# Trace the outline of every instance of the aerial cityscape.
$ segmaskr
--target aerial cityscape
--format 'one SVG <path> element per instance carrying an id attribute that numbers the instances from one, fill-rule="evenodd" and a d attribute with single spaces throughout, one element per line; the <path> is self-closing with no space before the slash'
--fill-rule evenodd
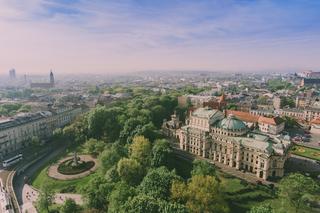
<path id="1" fill-rule="evenodd" d="M 315 0 L 251 1 L 185 0 L 125 0 L 121 1 L 83 0 L 31 0 L 25 1 L 5 0 L 0 2 L 0 183 L 0 213 L 222 213 L 320 213 L 320 59 L 320 2 Z"/>

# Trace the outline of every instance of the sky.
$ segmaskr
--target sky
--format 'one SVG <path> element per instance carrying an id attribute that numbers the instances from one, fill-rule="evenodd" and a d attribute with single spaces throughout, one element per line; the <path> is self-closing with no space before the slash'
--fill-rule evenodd
<path id="1" fill-rule="evenodd" d="M 320 0 L 165 0 L 0 0 L 0 74 L 7 74 L 9 69 L 14 68 L 18 74 L 47 74 L 50 69 L 59 74 L 88 74 L 92 73 L 103 74 L 124 73 L 140 71 L 179 70 L 196 70 L 238 72 L 271 72 L 311 70 L 320 71 Z"/>

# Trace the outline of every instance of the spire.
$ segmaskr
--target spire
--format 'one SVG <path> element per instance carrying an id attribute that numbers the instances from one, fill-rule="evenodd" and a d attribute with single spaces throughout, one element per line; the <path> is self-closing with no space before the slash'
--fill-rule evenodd
<path id="1" fill-rule="evenodd" d="M 52 70 L 50 70 L 50 82 L 53 86 L 54 84 L 54 76 Z"/>

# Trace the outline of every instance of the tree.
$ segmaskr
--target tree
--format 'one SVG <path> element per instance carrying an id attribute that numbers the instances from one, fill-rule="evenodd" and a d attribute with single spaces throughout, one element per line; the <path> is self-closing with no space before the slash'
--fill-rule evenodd
<path id="1" fill-rule="evenodd" d="M 291 174 L 281 180 L 278 187 L 279 191 L 279 196 L 284 202 L 289 204 L 289 205 L 295 209 L 295 212 L 301 212 L 299 211 L 303 208 L 301 207 L 306 207 L 306 202 L 307 202 L 312 199 L 312 198 L 315 194 L 319 193 L 319 185 L 312 179 L 301 174 L 295 173 L 296 174 Z"/>
<path id="2" fill-rule="evenodd" d="M 298 123 L 296 119 L 292 117 L 284 116 L 284 119 L 283 117 L 285 124 L 285 128 L 287 129 L 291 129 L 297 127 L 297 128 L 301 128 L 302 126 Z"/>
<path id="3" fill-rule="evenodd" d="M 32 136 L 31 140 L 31 144 L 34 146 L 40 146 L 41 144 L 40 140 L 38 136 Z"/>
<path id="4" fill-rule="evenodd" d="M 43 186 L 39 197 L 37 202 L 37 206 L 38 210 L 43 211 L 49 212 L 49 208 L 52 203 L 53 198 L 53 194 L 49 187 L 47 186 Z"/>
<path id="5" fill-rule="evenodd" d="M 125 212 L 130 213 L 158 213 L 159 211 L 159 205 L 158 201 L 154 198 L 150 196 L 142 194 L 138 194 L 138 195 L 128 200 L 125 204 L 124 209 L 125 207 Z"/>
<path id="6" fill-rule="evenodd" d="M 68 198 L 61 207 L 60 210 L 61 213 L 75 213 L 79 212 L 79 208 L 75 201 L 72 199 Z"/>
<path id="7" fill-rule="evenodd" d="M 275 212 L 271 206 L 270 204 L 263 204 L 265 205 L 261 205 L 252 207 L 249 213 L 273 213 Z"/>
<path id="8" fill-rule="evenodd" d="M 107 208 L 107 199 L 113 188 L 113 183 L 109 183 L 107 180 L 100 176 L 94 176 L 94 177 L 90 179 L 88 183 L 86 184 L 82 190 L 82 193 L 86 201 L 88 207 L 102 210 L 106 210 Z"/>
<path id="9" fill-rule="evenodd" d="M 149 140 L 142 136 L 136 136 L 135 138 L 134 136 L 133 142 L 130 146 L 130 157 L 133 159 L 137 160 L 140 164 L 144 166 L 148 166 L 150 162 L 151 158 L 151 144 Z"/>
<path id="10" fill-rule="evenodd" d="M 151 165 L 155 167 L 163 166 L 167 166 L 169 164 L 171 155 L 172 155 L 172 150 L 168 141 L 164 139 L 158 139 L 160 140 L 156 140 L 154 145 L 152 149 L 152 156 Z"/>
<path id="11" fill-rule="evenodd" d="M 187 201 L 188 196 L 187 193 L 187 186 L 183 181 L 179 180 L 175 180 L 172 182 L 171 189 L 171 199 L 176 202 L 179 203 L 184 203 L 184 205 Z"/>
<path id="12" fill-rule="evenodd" d="M 257 99 L 257 103 L 262 105 L 266 105 L 268 102 L 268 98 L 265 96 L 261 96 Z"/>
<path id="13" fill-rule="evenodd" d="M 123 207 L 128 199 L 131 197 L 133 197 L 135 194 L 135 189 L 132 187 L 123 182 L 119 182 L 115 187 L 111 194 L 110 195 L 109 200 L 108 213 L 115 213 L 122 212 L 124 211 Z"/>
<path id="14" fill-rule="evenodd" d="M 89 154 L 96 156 L 98 155 L 104 150 L 105 144 L 103 141 L 92 138 L 88 139 L 90 140 L 87 140 L 84 146 L 85 146 L 85 148 Z"/>
<path id="15" fill-rule="evenodd" d="M 175 171 L 171 171 L 171 172 L 165 167 L 158 167 L 160 168 L 151 169 L 144 178 L 139 187 L 140 192 L 151 196 L 155 198 L 163 199 L 164 200 L 170 197 L 170 189 L 173 181 L 175 180 L 179 180 L 179 176 L 175 175 Z"/>
<path id="16" fill-rule="evenodd" d="M 188 213 L 188 211 L 185 205 L 179 204 L 179 203 L 164 201 L 159 201 L 159 212 L 172 213 Z"/>
<path id="17" fill-rule="evenodd" d="M 191 178 L 190 182 L 186 185 L 182 182 L 174 182 L 171 189 L 172 197 L 173 200 L 186 202 L 186 206 L 190 212 L 194 212 L 215 213 L 215 212 L 220 213 L 229 211 L 228 207 L 225 201 L 223 200 L 221 191 L 220 190 L 219 182 L 214 177 L 210 176 L 196 175 Z"/>
<path id="18" fill-rule="evenodd" d="M 98 106 L 88 114 L 88 125 L 89 133 L 95 138 L 99 139 L 104 138 L 108 141 L 112 142 L 114 141 L 119 137 L 120 129 L 121 128 L 118 121 L 118 117 L 122 109 L 117 107 L 108 108 L 104 106 Z"/>
<path id="19" fill-rule="evenodd" d="M 120 179 L 119 174 L 118 174 L 116 165 L 114 166 L 113 166 L 106 172 L 105 177 L 107 181 L 111 183 L 113 182 L 115 183 L 119 181 Z"/>
<path id="20" fill-rule="evenodd" d="M 157 105 L 151 108 L 152 121 L 154 125 L 158 128 L 160 128 L 163 122 L 163 121 L 166 117 L 166 110 L 163 106 L 159 105 Z"/>
<path id="21" fill-rule="evenodd" d="M 193 164 L 193 170 L 191 172 L 191 176 L 200 175 L 207 176 L 205 175 L 214 176 L 216 175 L 216 171 L 214 165 L 213 165 L 207 161 L 203 160 L 196 160 L 198 159 L 194 160 L 192 164 Z"/>
<path id="22" fill-rule="evenodd" d="M 70 141 L 73 145 L 81 143 L 85 141 L 88 134 L 86 133 L 88 132 L 87 127 L 87 121 L 86 116 L 81 116 L 79 117 L 78 117 L 76 121 L 75 121 L 71 124 L 63 128 L 63 136 Z"/>
<path id="23" fill-rule="evenodd" d="M 58 142 L 62 141 L 63 137 L 63 132 L 61 128 L 56 128 L 53 132 L 53 139 L 54 141 L 58 141 Z"/>
<path id="24" fill-rule="evenodd" d="M 124 150 L 122 150 L 123 148 L 118 146 L 117 144 L 112 144 L 112 145 L 106 148 L 99 156 L 99 158 L 103 171 L 105 171 L 109 170 L 112 166 L 116 165 L 121 158 L 122 157 L 124 156 Z"/>
<path id="25" fill-rule="evenodd" d="M 287 107 L 291 108 L 295 107 L 295 103 L 294 99 L 293 99 L 290 97 L 281 97 L 281 108 L 283 107 Z"/>
<path id="26" fill-rule="evenodd" d="M 120 177 L 120 178 L 128 184 L 131 185 L 135 185 L 139 184 L 143 176 L 143 169 L 141 165 L 138 161 L 134 159 L 123 158 L 118 162 L 117 166 L 117 170 Z"/>

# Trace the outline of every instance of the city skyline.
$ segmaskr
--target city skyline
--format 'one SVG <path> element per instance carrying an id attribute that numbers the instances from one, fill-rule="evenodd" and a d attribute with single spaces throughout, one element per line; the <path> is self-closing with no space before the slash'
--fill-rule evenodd
<path id="1" fill-rule="evenodd" d="M 309 69 L 319 71 L 320 62 L 316 59 L 320 52 L 320 16 L 318 12 L 320 8 L 320 2 L 316 1 L 185 1 L 115 1 L 107 3 L 103 1 L 59 0 L 5 1 L 0 1 L 0 43 L 1 47 L 0 75 L 7 74 L 13 66 L 21 76 L 26 73 L 46 75 L 51 68 L 58 74 L 76 74 L 81 73 L 114 74 L 148 70 L 201 70 L 237 72 L 246 71 L 295 71 Z"/>

